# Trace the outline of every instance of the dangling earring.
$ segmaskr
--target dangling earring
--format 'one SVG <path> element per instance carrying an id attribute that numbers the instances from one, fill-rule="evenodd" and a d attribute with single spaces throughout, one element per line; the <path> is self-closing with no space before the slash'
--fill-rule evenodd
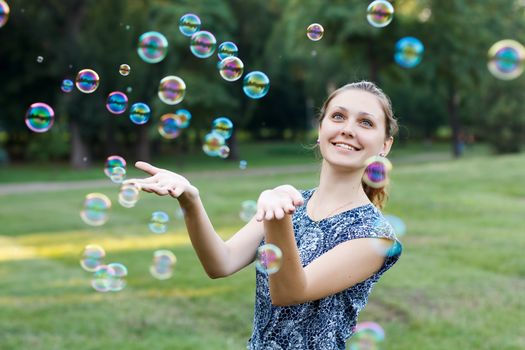
<path id="1" fill-rule="evenodd" d="M 384 153 L 380 153 L 379 155 L 380 157 L 384 157 L 387 155 Z"/>
<path id="2" fill-rule="evenodd" d="M 318 138 L 316 141 L 317 146 L 318 144 L 319 146 L 320 141 Z"/>

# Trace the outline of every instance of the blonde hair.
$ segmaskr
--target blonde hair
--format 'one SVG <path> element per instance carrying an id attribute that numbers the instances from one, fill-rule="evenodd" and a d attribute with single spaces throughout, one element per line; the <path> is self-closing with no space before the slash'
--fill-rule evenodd
<path id="1" fill-rule="evenodd" d="M 359 82 L 347 84 L 337 89 L 330 94 L 323 104 L 320 111 L 318 120 L 320 125 L 324 118 L 328 106 L 332 99 L 340 93 L 344 91 L 354 89 L 368 92 L 376 96 L 380 104 L 385 117 L 386 124 L 385 133 L 385 138 L 387 139 L 396 135 L 398 131 L 398 124 L 393 112 L 391 102 L 388 96 L 378 87 L 374 83 L 366 81 L 361 81 Z M 377 188 L 370 187 L 366 183 L 362 182 L 363 189 L 372 203 L 380 209 L 383 209 L 388 199 L 388 194 L 387 187 Z"/>

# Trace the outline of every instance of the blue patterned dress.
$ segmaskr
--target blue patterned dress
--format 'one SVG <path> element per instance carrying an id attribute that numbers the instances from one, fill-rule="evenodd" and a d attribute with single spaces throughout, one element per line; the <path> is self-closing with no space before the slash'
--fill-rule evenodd
<path id="1" fill-rule="evenodd" d="M 307 215 L 306 206 L 315 189 L 302 192 L 305 203 L 295 211 L 292 218 L 293 229 L 303 267 L 339 244 L 352 239 L 372 237 L 385 237 L 395 241 L 379 271 L 369 278 L 341 292 L 318 300 L 296 305 L 280 307 L 272 305 L 270 295 L 267 275 L 256 270 L 256 292 L 253 333 L 248 342 L 247 348 L 252 350 L 309 349 L 324 350 L 345 349 L 346 342 L 352 334 L 359 313 L 365 306 L 372 288 L 382 274 L 390 268 L 399 258 L 402 248 L 391 227 L 378 209 L 372 204 L 364 205 L 315 222 Z"/>

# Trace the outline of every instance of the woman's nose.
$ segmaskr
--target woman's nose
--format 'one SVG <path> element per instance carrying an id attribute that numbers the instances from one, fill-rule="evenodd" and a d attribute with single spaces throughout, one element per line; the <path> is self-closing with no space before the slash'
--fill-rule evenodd
<path id="1" fill-rule="evenodd" d="M 355 135 L 355 127 L 354 123 L 350 120 L 347 120 L 342 127 L 341 132 L 342 135 L 354 137 Z"/>

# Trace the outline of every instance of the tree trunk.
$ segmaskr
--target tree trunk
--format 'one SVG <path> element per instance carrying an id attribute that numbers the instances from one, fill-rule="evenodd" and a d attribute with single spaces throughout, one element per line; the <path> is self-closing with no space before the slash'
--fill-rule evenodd
<path id="1" fill-rule="evenodd" d="M 147 124 L 137 126 L 138 130 L 138 139 L 136 151 L 136 155 L 137 159 L 142 161 L 149 162 L 151 161 L 150 142 L 149 144 L 148 128 Z"/>
<path id="2" fill-rule="evenodd" d="M 88 168 L 91 163 L 89 151 L 84 141 L 81 136 L 80 129 L 78 123 L 74 120 L 70 120 L 71 143 L 70 164 L 74 169 L 84 169 Z"/>
<path id="3" fill-rule="evenodd" d="M 459 105 L 459 96 L 454 87 L 450 87 L 448 99 L 447 103 L 447 107 L 449 116 L 449 121 L 452 133 L 453 156 L 458 159 L 463 153 L 463 142 L 461 135 L 461 129 L 459 117 L 458 113 Z"/>

